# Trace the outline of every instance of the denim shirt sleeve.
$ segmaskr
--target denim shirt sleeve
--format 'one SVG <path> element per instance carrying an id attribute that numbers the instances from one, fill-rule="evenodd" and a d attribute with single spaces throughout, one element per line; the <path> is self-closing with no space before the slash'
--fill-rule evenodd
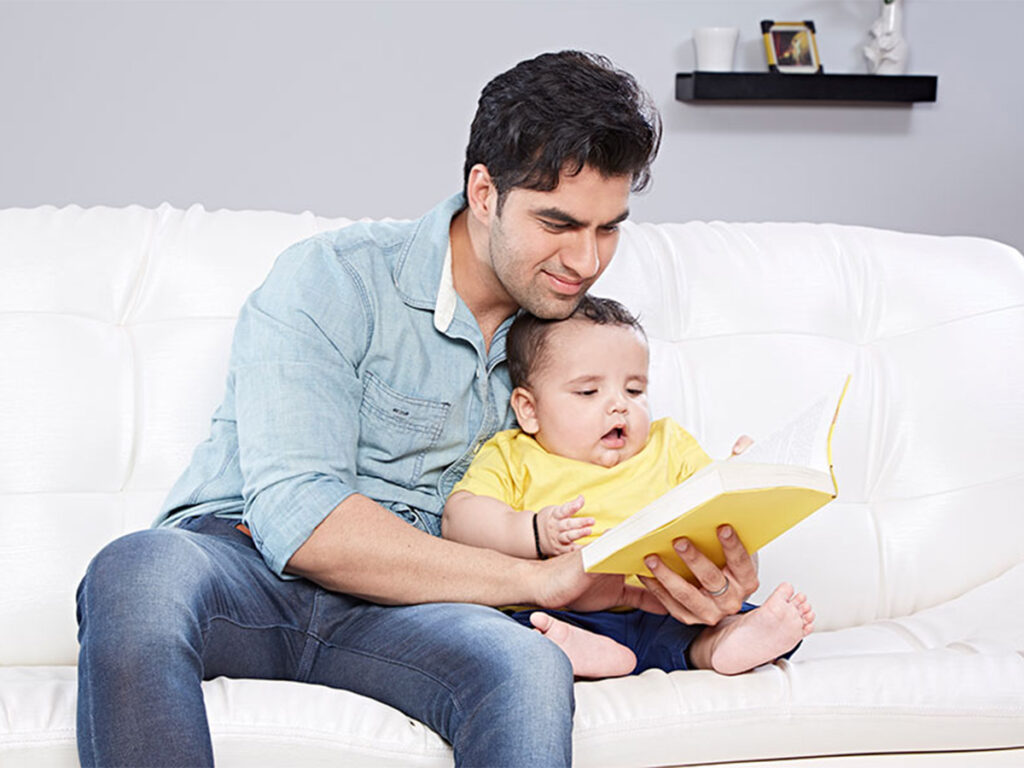
<path id="1" fill-rule="evenodd" d="M 366 290 L 356 274 L 345 267 L 327 240 L 313 238 L 286 249 L 263 285 L 252 295 L 241 310 L 232 349 L 230 374 L 233 378 L 238 429 L 239 464 L 243 479 L 244 520 L 269 568 L 279 575 L 296 550 L 331 511 L 354 492 L 361 386 L 356 374 L 358 361 L 365 351 L 369 332 Z"/>

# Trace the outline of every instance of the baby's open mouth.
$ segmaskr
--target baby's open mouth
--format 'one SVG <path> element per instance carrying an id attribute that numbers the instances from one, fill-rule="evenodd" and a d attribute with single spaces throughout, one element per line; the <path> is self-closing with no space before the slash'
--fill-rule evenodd
<path id="1" fill-rule="evenodd" d="M 626 431 L 625 427 L 615 427 L 608 431 L 601 439 L 602 443 L 609 447 L 622 447 L 625 443 Z"/>

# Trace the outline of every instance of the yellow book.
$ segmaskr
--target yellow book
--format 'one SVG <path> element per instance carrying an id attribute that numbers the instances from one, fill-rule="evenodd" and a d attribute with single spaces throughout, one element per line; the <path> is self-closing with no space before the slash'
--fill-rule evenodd
<path id="1" fill-rule="evenodd" d="M 685 536 L 720 567 L 726 564 L 716 532 L 720 525 L 731 524 L 749 552 L 753 553 L 835 498 L 838 493 L 831 457 L 831 440 L 840 407 L 851 377 L 847 377 L 840 394 L 823 398 L 766 440 L 757 442 L 739 457 L 711 463 L 583 548 L 583 566 L 590 572 L 651 575 L 643 561 L 648 554 L 659 554 L 666 564 L 691 581 L 696 581 L 675 553 L 671 542 Z"/>

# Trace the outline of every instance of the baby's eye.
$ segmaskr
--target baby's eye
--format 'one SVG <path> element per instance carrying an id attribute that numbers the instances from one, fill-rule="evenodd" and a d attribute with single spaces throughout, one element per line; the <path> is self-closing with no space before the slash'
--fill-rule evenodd
<path id="1" fill-rule="evenodd" d="M 639 396 L 644 394 L 644 390 L 639 388 L 628 388 L 627 391 L 631 396 Z"/>
<path id="2" fill-rule="evenodd" d="M 596 394 L 597 390 L 595 389 L 588 389 L 584 390 L 579 390 L 575 393 L 582 396 L 590 396 Z"/>

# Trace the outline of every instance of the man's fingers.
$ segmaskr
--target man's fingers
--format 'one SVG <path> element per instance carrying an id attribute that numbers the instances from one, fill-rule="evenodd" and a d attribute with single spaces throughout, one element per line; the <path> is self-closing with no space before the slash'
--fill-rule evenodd
<path id="1" fill-rule="evenodd" d="M 652 555 L 645 558 L 645 563 L 654 575 L 653 580 L 640 576 L 644 584 L 650 588 L 651 582 L 655 584 L 655 593 L 675 616 L 677 611 L 673 610 L 673 603 L 678 610 L 693 618 L 699 623 L 714 624 L 718 619 L 716 605 L 698 587 L 692 584 L 666 565 L 658 555 Z"/>
<path id="2" fill-rule="evenodd" d="M 745 598 L 757 590 L 759 583 L 756 566 L 732 527 L 727 525 L 719 526 L 717 533 L 726 561 L 726 569 L 732 574 Z"/>
<path id="3" fill-rule="evenodd" d="M 650 613 L 664 615 L 668 613 L 667 609 L 655 596 L 651 591 L 638 587 L 630 585 L 626 585 L 623 589 L 623 596 L 622 605 L 623 605 Z"/>
<path id="4" fill-rule="evenodd" d="M 664 608 L 666 612 L 682 623 L 689 625 L 707 623 L 676 600 L 659 580 L 642 575 L 638 577 L 657 602 Z M 657 568 L 650 569 L 656 572 Z"/>
<path id="5" fill-rule="evenodd" d="M 709 592 L 716 592 L 724 586 L 724 573 L 687 539 L 683 538 L 673 542 L 674 549 L 696 578 L 701 586 Z"/>

